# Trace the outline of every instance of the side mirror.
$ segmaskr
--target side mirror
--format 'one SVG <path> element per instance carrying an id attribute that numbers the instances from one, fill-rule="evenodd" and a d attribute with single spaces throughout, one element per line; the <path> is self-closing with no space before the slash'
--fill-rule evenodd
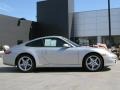
<path id="1" fill-rule="evenodd" d="M 63 47 L 68 48 L 72 47 L 68 44 L 64 44 Z"/>

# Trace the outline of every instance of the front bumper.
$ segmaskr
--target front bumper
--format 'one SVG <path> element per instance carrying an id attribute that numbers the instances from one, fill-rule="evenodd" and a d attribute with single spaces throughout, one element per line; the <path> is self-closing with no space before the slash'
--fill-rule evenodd
<path id="1" fill-rule="evenodd" d="M 118 58 L 115 54 L 111 53 L 108 55 L 103 56 L 104 60 L 104 66 L 111 66 L 116 64 L 118 59 Z"/>

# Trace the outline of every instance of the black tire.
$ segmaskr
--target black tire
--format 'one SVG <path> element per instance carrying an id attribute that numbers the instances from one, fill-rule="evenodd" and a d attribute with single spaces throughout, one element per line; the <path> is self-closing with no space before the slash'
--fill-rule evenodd
<path id="1" fill-rule="evenodd" d="M 34 71 L 36 67 L 34 58 L 30 55 L 24 54 L 26 55 L 20 55 L 17 59 L 17 67 L 19 71 L 24 72 L 30 72 Z"/>
<path id="2" fill-rule="evenodd" d="M 102 70 L 104 66 L 104 62 L 102 57 L 100 55 L 93 53 L 89 54 L 84 58 L 83 64 L 83 68 L 87 71 L 93 72 L 100 71 Z"/>

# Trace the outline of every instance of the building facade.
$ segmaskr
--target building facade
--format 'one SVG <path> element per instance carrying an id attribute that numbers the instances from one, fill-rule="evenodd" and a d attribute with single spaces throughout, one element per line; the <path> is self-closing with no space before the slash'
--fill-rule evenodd
<path id="1" fill-rule="evenodd" d="M 108 10 L 106 9 L 102 10 L 98 10 L 81 12 L 74 12 L 74 0 L 47 0 L 43 1 L 37 2 L 37 22 L 34 22 L 22 19 L 19 24 L 19 18 L 12 17 L 3 15 L 0 15 L 0 44 L 5 45 L 3 44 L 7 44 L 11 46 L 15 45 L 20 42 L 24 42 L 38 37 L 54 35 L 65 36 L 63 37 L 71 38 L 76 42 L 81 45 L 88 45 L 100 43 L 104 43 L 108 45 L 109 43 L 109 36 L 108 15 Z M 112 40 L 112 44 L 115 45 L 120 45 L 120 17 L 119 19 L 120 13 L 120 8 L 114 8 L 116 9 L 111 9 L 111 28 Z"/>
<path id="2" fill-rule="evenodd" d="M 63 36 L 69 38 L 70 38 L 72 30 L 73 21 L 74 5 L 74 0 L 44 0 L 46 1 L 41 1 L 37 2 L 37 22 L 38 22 L 42 25 L 41 28 L 42 36 L 54 35 L 58 35 Z"/>
<path id="3" fill-rule="evenodd" d="M 108 35 L 109 37 L 109 33 L 108 18 L 108 11 L 107 9 L 105 10 L 96 10 L 92 11 L 80 12 L 75 12 L 74 15 L 74 36 L 76 39 L 76 40 L 78 43 L 83 45 L 84 44 L 88 44 L 86 45 L 90 44 L 103 43 L 107 44 L 109 43 L 108 39 L 109 41 Z M 117 45 L 120 44 L 120 8 L 114 8 L 116 9 L 111 9 L 111 25 L 112 43 L 113 45 Z"/>
<path id="4" fill-rule="evenodd" d="M 41 1 L 37 3 L 37 20 L 40 24 L 41 25 L 40 30 L 42 36 L 54 35 L 58 35 L 70 38 L 76 42 L 82 45 L 88 45 L 100 43 L 104 43 L 108 45 L 109 43 L 109 32 L 108 15 L 108 11 L 107 9 L 101 10 L 97 10 L 81 12 L 74 12 L 74 0 L 58 0 L 60 1 L 54 0 L 48 0 L 44 1 Z M 120 17 L 119 19 L 120 12 L 120 8 L 114 8 L 116 9 L 111 9 L 111 23 L 112 43 L 113 45 L 117 45 L 120 44 Z"/>
<path id="5" fill-rule="evenodd" d="M 19 19 L 19 18 L 12 17 L 3 15 L 0 15 L 0 45 L 7 45 L 12 46 L 22 42 L 28 41 L 29 39 L 29 35 L 31 23 L 31 21 L 26 20 L 22 20 L 19 22 L 18 23 Z"/>

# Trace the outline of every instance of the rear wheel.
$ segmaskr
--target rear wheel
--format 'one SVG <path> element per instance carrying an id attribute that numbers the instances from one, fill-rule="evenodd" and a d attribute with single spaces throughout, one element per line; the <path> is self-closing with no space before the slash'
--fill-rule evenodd
<path id="1" fill-rule="evenodd" d="M 20 71 L 25 72 L 30 72 L 34 70 L 35 68 L 35 63 L 33 57 L 29 55 L 22 55 L 18 58 L 17 62 L 17 66 Z"/>
<path id="2" fill-rule="evenodd" d="M 93 72 L 102 70 L 104 66 L 104 64 L 103 60 L 101 56 L 97 54 L 90 54 L 86 56 L 84 60 L 83 67 L 88 71 L 89 71 Z"/>

